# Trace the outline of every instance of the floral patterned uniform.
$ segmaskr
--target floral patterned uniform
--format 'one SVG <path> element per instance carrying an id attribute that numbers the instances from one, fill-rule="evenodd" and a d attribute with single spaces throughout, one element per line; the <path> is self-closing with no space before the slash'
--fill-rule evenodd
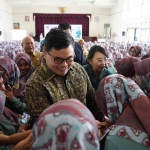
<path id="1" fill-rule="evenodd" d="M 32 74 L 28 81 L 26 85 L 26 96 L 28 108 L 29 112 L 32 117 L 32 119 L 35 119 L 39 117 L 43 110 L 52 104 L 65 99 L 74 98 L 79 100 L 90 109 L 96 119 L 101 121 L 103 118 L 103 116 L 96 104 L 95 98 L 95 94 L 94 89 L 93 89 L 87 74 L 86 73 L 86 72 L 82 66 L 76 63 L 73 64 L 72 68 L 70 68 L 70 69 L 65 77 L 62 77 L 55 74 L 48 68 L 45 61 L 43 61 L 43 62 L 39 68 Z"/>

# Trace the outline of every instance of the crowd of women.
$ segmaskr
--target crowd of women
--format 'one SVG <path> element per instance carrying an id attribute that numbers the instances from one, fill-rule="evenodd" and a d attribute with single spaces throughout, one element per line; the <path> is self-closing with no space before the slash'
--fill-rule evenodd
<path id="1" fill-rule="evenodd" d="M 117 44 L 104 43 L 103 45 L 94 45 L 89 48 L 91 49 L 86 50 L 87 46 L 84 40 L 79 40 L 85 57 L 87 61 L 87 64 L 83 66 L 88 75 L 92 85 L 96 92 L 96 101 L 99 108 L 105 117 L 103 122 L 98 125 L 90 111 L 76 99 L 70 99 L 56 103 L 45 109 L 33 127 L 30 126 L 30 122 L 23 124 L 21 122 L 23 113 L 27 112 L 27 108 L 25 96 L 26 90 L 26 82 L 35 70 L 35 69 L 32 65 L 31 59 L 29 55 L 20 51 L 13 60 L 7 57 L 1 57 L 0 60 L 0 135 L 0 150 L 39 150 L 44 150 L 48 149 L 53 150 L 82 150 L 96 150 L 103 149 L 103 145 L 106 150 L 121 149 L 144 150 L 150 148 L 150 123 L 149 119 L 150 111 L 150 98 L 149 100 L 150 92 L 150 62 L 148 46 L 142 45 L 131 45 L 128 43 L 125 47 L 125 43 Z"/>

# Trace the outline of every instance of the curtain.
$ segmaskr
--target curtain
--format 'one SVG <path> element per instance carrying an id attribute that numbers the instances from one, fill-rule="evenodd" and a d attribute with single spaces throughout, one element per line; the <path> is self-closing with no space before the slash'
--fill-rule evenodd
<path id="1" fill-rule="evenodd" d="M 35 25 L 36 35 L 40 36 L 40 33 L 43 33 L 44 36 L 44 24 L 59 24 L 63 22 L 65 22 L 71 24 L 81 24 L 82 26 L 82 36 L 89 36 L 89 17 L 91 17 L 91 14 L 45 14 L 37 13 L 33 13 L 33 20 L 35 17 Z"/>

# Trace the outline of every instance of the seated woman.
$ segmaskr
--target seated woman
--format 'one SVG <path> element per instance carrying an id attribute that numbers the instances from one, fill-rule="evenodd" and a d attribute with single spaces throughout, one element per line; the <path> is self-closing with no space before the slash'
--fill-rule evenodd
<path id="1" fill-rule="evenodd" d="M 131 46 L 129 50 L 129 55 L 133 57 L 140 57 L 141 56 L 141 52 L 142 48 L 139 46 Z"/>
<path id="2" fill-rule="evenodd" d="M 134 66 L 136 74 L 136 82 L 148 97 L 150 97 L 150 58 L 147 58 L 143 60 L 138 62 L 134 63 Z"/>
<path id="3" fill-rule="evenodd" d="M 115 74 L 114 74 L 104 78 L 99 85 L 98 89 L 96 92 L 96 100 L 99 107 L 102 111 L 104 115 L 108 117 L 112 124 L 109 128 L 110 129 L 107 129 L 109 133 L 106 137 L 105 148 L 105 150 L 137 150 L 137 149 L 141 150 L 145 150 L 149 148 L 150 148 L 150 122 L 149 118 L 150 110 L 150 100 L 143 92 L 135 82 L 129 78 L 127 78 L 121 75 Z"/>
<path id="4" fill-rule="evenodd" d="M 28 127 L 28 124 L 25 124 L 19 127 L 17 119 L 18 119 L 16 114 L 12 112 L 12 111 L 5 107 L 5 101 L 6 97 L 4 92 L 5 90 L 5 88 L 3 82 L 2 74 L 0 74 L 0 150 L 10 150 L 12 146 L 27 138 L 32 131 L 31 130 L 23 132 L 16 134 L 15 133 L 19 132 L 17 131 L 21 131 L 27 127 Z M 22 150 L 25 147 L 27 147 L 28 143 L 25 144 L 27 145 L 22 145 Z"/>
<path id="5" fill-rule="evenodd" d="M 126 57 L 122 59 L 120 59 L 115 61 L 115 67 L 117 71 L 117 73 L 123 75 L 123 76 L 128 77 L 135 81 L 135 74 L 134 63 L 139 61 L 141 59 L 134 57 Z"/>
<path id="6" fill-rule="evenodd" d="M 3 73 L 2 78 L 3 76 L 5 87 L 6 101 L 5 105 L 13 111 L 21 114 L 26 111 L 27 111 L 27 107 L 25 101 L 23 92 L 25 89 L 25 85 L 21 80 L 19 84 L 19 78 L 20 72 L 15 62 L 12 60 L 8 58 L 0 58 L 0 71 L 4 72 Z"/>
<path id="7" fill-rule="evenodd" d="M 25 53 L 21 53 L 17 55 L 15 59 L 15 61 L 20 71 L 20 77 L 18 77 L 26 83 L 31 74 L 35 71 L 35 70 L 31 63 L 31 59 L 29 55 Z"/>
<path id="8" fill-rule="evenodd" d="M 104 48 L 98 45 L 93 45 L 95 46 L 92 46 L 90 50 L 88 55 L 87 60 L 89 64 L 83 66 L 87 73 L 89 77 L 93 87 L 96 90 L 97 89 L 100 82 L 103 78 L 111 74 L 113 74 L 106 68 L 106 64 L 107 58 L 108 57 Z"/>
<path id="9" fill-rule="evenodd" d="M 98 150 L 100 149 L 98 137 L 98 128 L 94 118 L 90 111 L 80 102 L 78 100 L 72 99 L 68 99 L 70 100 L 64 100 L 54 104 L 44 110 L 33 127 L 33 144 L 30 150 L 39 150 L 37 149 L 45 150 L 47 149 L 56 150 Z"/>

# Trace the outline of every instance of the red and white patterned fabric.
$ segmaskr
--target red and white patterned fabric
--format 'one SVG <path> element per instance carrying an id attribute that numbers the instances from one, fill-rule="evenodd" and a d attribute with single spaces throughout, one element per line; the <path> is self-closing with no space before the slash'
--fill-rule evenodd
<path id="1" fill-rule="evenodd" d="M 100 149 L 98 137 L 98 129 L 95 120 L 93 116 L 87 108 L 77 100 L 73 99 L 69 99 L 71 100 L 64 100 L 54 104 L 49 107 L 45 110 L 43 112 L 40 116 L 37 122 L 34 124 L 33 129 L 33 144 L 31 150 L 47 150 L 45 149 L 54 150 L 98 150 Z"/>
<path id="2" fill-rule="evenodd" d="M 150 122 L 149 118 L 150 110 L 150 100 L 143 92 L 134 81 L 121 75 L 114 74 L 104 78 L 101 82 L 96 93 L 96 97 L 97 103 L 99 107 L 102 111 L 110 120 L 113 124 L 110 128 L 109 136 L 110 135 L 117 135 L 124 138 L 135 141 L 136 142 L 142 144 L 147 147 L 150 148 L 150 138 L 149 140 L 150 132 Z"/>

